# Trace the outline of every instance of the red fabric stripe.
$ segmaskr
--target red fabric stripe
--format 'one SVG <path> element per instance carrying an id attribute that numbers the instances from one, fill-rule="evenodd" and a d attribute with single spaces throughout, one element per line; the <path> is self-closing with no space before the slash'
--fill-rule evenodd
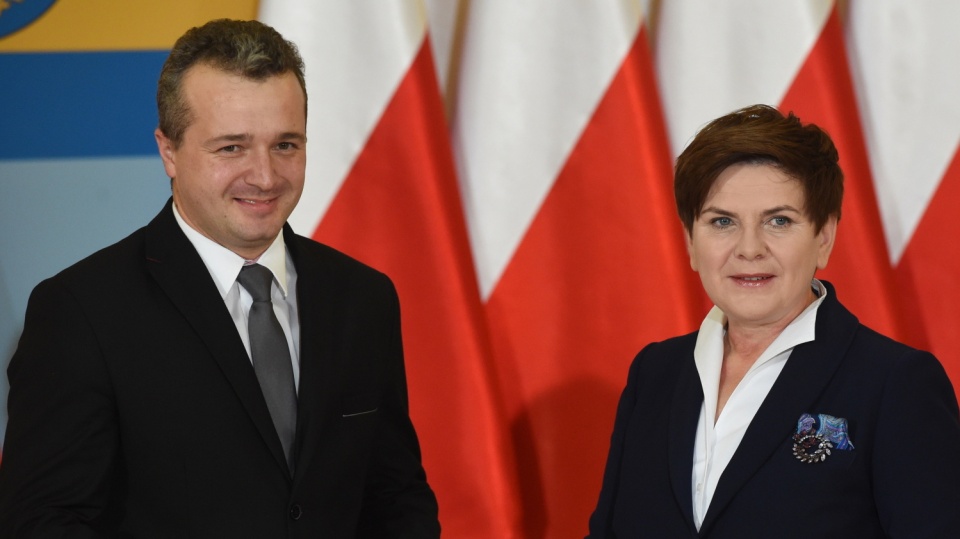
<path id="1" fill-rule="evenodd" d="M 960 199 L 960 150 L 955 155 L 947 171 L 911 239 L 897 268 L 904 296 L 910 298 L 905 303 L 904 317 L 910 324 L 910 332 L 907 338 L 908 343 L 931 350 L 944 365 L 953 382 L 955 389 L 960 393 L 960 312 L 960 243 L 952 234 L 957 228 L 956 202 Z"/>
<path id="2" fill-rule="evenodd" d="M 895 279 L 885 241 L 849 68 L 841 25 L 834 6 L 819 38 L 784 99 L 780 109 L 795 112 L 802 121 L 816 123 L 830 134 L 840 154 L 840 163 L 845 175 L 845 190 L 841 219 L 836 242 L 828 267 L 817 275 L 834 283 L 839 297 L 863 323 L 893 338 L 903 339 L 905 335 L 900 323 Z"/>
<path id="3" fill-rule="evenodd" d="M 517 519 L 516 489 L 509 445 L 501 433 L 505 422 L 501 406 L 497 403 L 488 347 L 483 332 L 484 319 L 461 207 L 453 160 L 429 42 L 427 38 L 317 230 L 315 238 L 345 252 L 389 274 L 396 284 L 401 301 L 404 342 L 412 416 L 418 429 L 429 480 L 440 501 L 440 516 L 445 535 L 461 538 L 511 537 Z"/>
<path id="4" fill-rule="evenodd" d="M 510 427 L 518 452 L 525 532 L 528 537 L 572 537 L 584 535 L 600 486 L 617 399 L 624 385 L 629 362 L 644 344 L 696 329 L 702 314 L 699 297 L 689 291 L 700 290 L 684 252 L 681 228 L 675 212 L 672 191 L 672 168 L 645 32 L 641 32 L 488 301 L 487 309 L 501 381 L 509 400 Z"/>

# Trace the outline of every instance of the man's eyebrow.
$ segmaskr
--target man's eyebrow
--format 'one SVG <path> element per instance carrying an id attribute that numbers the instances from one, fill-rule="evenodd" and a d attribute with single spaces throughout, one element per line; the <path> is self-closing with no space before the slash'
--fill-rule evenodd
<path id="1" fill-rule="evenodd" d="M 213 145 L 225 143 L 242 142 L 247 142 L 252 140 L 252 136 L 246 133 L 239 133 L 235 134 L 225 134 L 210 138 L 206 142 L 207 145 Z M 276 140 L 294 140 L 300 142 L 305 142 L 306 138 L 305 134 L 298 132 L 284 132 L 277 135 Z"/>
<path id="2" fill-rule="evenodd" d="M 242 142 L 250 140 L 250 135 L 245 133 L 240 133 L 238 134 L 227 134 L 214 137 L 206 141 L 207 144 L 213 144 L 227 142 Z"/>
<path id="3" fill-rule="evenodd" d="M 302 142 L 306 141 L 306 135 L 302 133 L 298 132 L 286 132 L 280 134 L 277 138 L 280 140 L 288 140 L 293 139 Z"/>

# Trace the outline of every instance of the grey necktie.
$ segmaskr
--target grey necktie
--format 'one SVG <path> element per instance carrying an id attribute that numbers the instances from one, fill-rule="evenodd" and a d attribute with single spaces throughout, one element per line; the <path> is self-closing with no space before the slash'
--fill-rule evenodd
<path id="1" fill-rule="evenodd" d="M 290 353 L 286 339 L 274 312 L 270 294 L 273 275 L 270 270 L 258 263 L 242 267 L 238 279 L 240 283 L 253 298 L 248 318 L 248 325 L 252 362 L 271 416 L 282 445 L 291 474 L 294 469 L 292 451 L 296 428 L 297 402 Z"/>

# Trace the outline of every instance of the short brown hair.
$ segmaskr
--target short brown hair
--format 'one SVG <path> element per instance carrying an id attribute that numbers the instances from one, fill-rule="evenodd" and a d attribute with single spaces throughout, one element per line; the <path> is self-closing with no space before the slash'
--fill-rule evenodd
<path id="1" fill-rule="evenodd" d="M 765 164 L 775 167 L 787 175 L 799 181 L 803 189 L 806 215 L 814 222 L 817 233 L 832 215 L 840 218 L 843 193 L 843 174 L 838 162 L 838 153 L 828 134 L 814 124 L 803 124 L 792 112 L 786 117 L 776 109 L 765 105 L 754 105 L 736 111 L 714 120 L 705 126 L 677 159 L 674 178 L 675 196 L 679 217 L 688 234 L 692 233 L 693 222 L 699 217 L 711 189 L 719 175 L 729 166 L 740 163 Z"/>
<path id="2" fill-rule="evenodd" d="M 160 131 L 178 147 L 185 131 L 192 121 L 191 112 L 182 95 L 182 83 L 185 73 L 194 65 L 203 64 L 253 80 L 263 80 L 272 76 L 293 72 L 297 78 L 306 99 L 306 91 L 303 62 L 295 45 L 285 39 L 273 28 L 260 22 L 219 19 L 189 30 L 177 40 L 163 66 L 158 82 L 157 101 Z"/>

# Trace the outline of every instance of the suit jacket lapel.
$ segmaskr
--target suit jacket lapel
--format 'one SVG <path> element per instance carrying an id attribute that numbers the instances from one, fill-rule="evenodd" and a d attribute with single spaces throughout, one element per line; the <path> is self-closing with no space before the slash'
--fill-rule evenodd
<path id="1" fill-rule="evenodd" d="M 696 431 L 703 400 L 702 385 L 694 363 L 692 344 L 689 349 L 689 357 L 677 358 L 683 363 L 681 375 L 673 396 L 668 434 L 668 461 L 672 490 L 691 530 L 696 530 L 693 518 L 692 478 L 693 450 L 695 443 Z"/>
<path id="2" fill-rule="evenodd" d="M 796 429 L 796 424 L 801 414 L 811 411 L 841 362 L 860 322 L 837 301 L 833 287 L 826 283 L 828 296 L 818 309 L 816 327 L 816 340 L 796 346 L 783 370 L 750 424 L 738 448 L 722 474 L 701 528 L 701 533 L 705 534 L 742 487 Z"/>
<path id="3" fill-rule="evenodd" d="M 308 255 L 302 243 L 309 240 L 296 236 L 288 225 L 284 230 L 284 239 L 297 270 L 297 301 L 300 325 L 300 379 L 299 383 L 295 478 L 303 477 L 304 467 L 314 460 L 308 456 L 316 454 L 321 441 L 321 425 L 330 420 L 332 414 L 339 409 L 336 401 L 338 393 L 335 383 L 338 378 L 334 350 L 336 337 L 333 305 L 338 302 L 337 292 L 328 276 L 329 270 L 319 257 Z"/>
<path id="4" fill-rule="evenodd" d="M 233 388 L 280 467 L 288 470 L 282 447 L 264 400 L 257 378 L 235 326 L 214 283 L 201 258 L 179 227 L 172 213 L 172 202 L 168 201 L 161 213 L 147 226 L 145 238 L 146 268 L 160 287 L 202 340 Z"/>

